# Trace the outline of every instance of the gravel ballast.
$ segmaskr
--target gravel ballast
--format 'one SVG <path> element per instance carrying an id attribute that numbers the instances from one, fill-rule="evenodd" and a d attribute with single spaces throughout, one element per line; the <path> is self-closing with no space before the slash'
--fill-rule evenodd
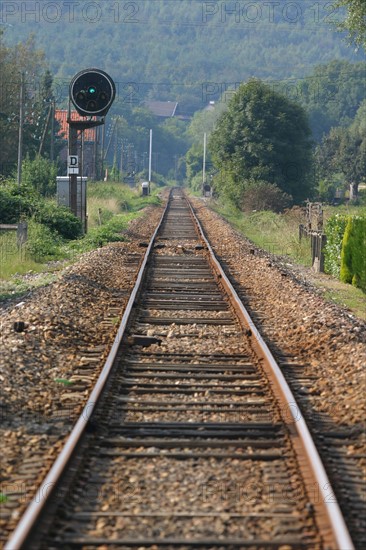
<path id="1" fill-rule="evenodd" d="M 161 215 L 161 208 L 149 208 L 146 216 L 132 222 L 126 235 L 128 241 L 110 245 L 84 255 L 79 262 L 63 271 L 57 281 L 32 293 L 12 306 L 4 305 L 2 313 L 2 354 L 0 359 L 2 394 L 0 399 L 2 451 L 1 493 L 2 499 L 0 524 L 4 534 L 0 546 L 15 526 L 22 512 L 30 501 L 86 401 L 109 350 L 132 287 L 135 275 L 145 250 L 139 243 L 148 241 Z M 321 446 L 321 453 L 342 508 L 351 526 L 351 534 L 358 542 L 363 538 L 362 509 L 355 515 L 351 504 L 362 502 L 361 487 L 343 483 L 351 469 L 356 480 L 362 480 L 362 469 L 365 465 L 364 405 L 365 323 L 342 309 L 326 301 L 289 266 L 267 253 L 263 253 L 235 231 L 200 200 L 194 200 L 198 216 L 212 245 L 240 296 L 276 357 L 300 404 L 301 410 Z M 18 322 L 25 323 L 24 330 L 16 332 L 13 325 Z M 324 441 L 324 429 L 333 435 Z M 184 337 L 184 329 L 179 329 L 180 336 Z"/>
<path id="2" fill-rule="evenodd" d="M 294 393 L 304 417 L 312 432 L 357 548 L 366 548 L 366 542 L 364 518 L 366 510 L 362 486 L 365 481 L 366 447 L 364 424 L 365 420 L 365 396 L 366 323 L 346 310 L 326 301 L 312 285 L 306 275 L 306 269 L 292 268 L 285 259 L 277 257 L 261 250 L 235 230 L 217 214 L 208 208 L 203 200 L 193 199 L 196 213 L 217 256 L 264 339 L 271 349 Z"/>
<path id="3" fill-rule="evenodd" d="M 149 207 L 143 217 L 133 220 L 125 234 L 125 242 L 114 243 L 83 255 L 78 262 L 62 271 L 57 281 L 47 286 L 36 290 L 12 306 L 7 302 L 2 305 L 0 376 L 2 389 L 0 401 L 2 424 L 0 432 L 2 452 L 1 490 L 2 499 L 0 525 L 2 529 L 1 545 L 15 526 L 21 514 L 34 495 L 40 483 L 83 407 L 107 356 L 132 288 L 138 269 L 146 250 L 141 244 L 148 242 L 162 214 L 162 207 Z M 24 323 L 24 330 L 17 332 L 19 323 Z"/>

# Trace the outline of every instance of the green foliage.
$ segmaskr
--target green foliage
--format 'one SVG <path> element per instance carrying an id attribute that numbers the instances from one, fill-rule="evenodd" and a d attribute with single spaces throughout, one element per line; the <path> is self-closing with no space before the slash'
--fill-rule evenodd
<path id="1" fill-rule="evenodd" d="M 121 232 L 127 227 L 127 223 L 134 217 L 132 214 L 120 214 L 115 216 L 99 227 L 95 227 L 89 230 L 81 243 L 82 247 L 85 248 L 101 247 L 110 242 L 119 242 L 124 241 L 124 237 Z"/>
<path id="2" fill-rule="evenodd" d="M 337 0 L 335 4 L 336 7 L 346 7 L 347 10 L 345 19 L 339 25 L 339 30 L 348 32 L 350 41 L 354 43 L 358 46 L 366 46 L 366 4 L 364 0 Z"/>
<path id="3" fill-rule="evenodd" d="M 318 182 L 317 193 L 319 201 L 323 202 L 328 203 L 332 202 L 335 196 L 337 188 L 341 185 L 334 179 L 326 179 L 322 179 Z"/>
<path id="4" fill-rule="evenodd" d="M 81 221 L 73 215 L 67 207 L 60 207 L 53 203 L 45 201 L 43 197 L 41 197 L 30 183 L 23 183 L 20 187 L 14 182 L 4 182 L 0 189 L 0 223 L 13 224 L 17 223 L 22 219 L 27 219 L 33 216 L 35 221 L 44 225 L 54 232 L 66 239 L 73 239 L 78 238 L 81 234 Z"/>
<path id="5" fill-rule="evenodd" d="M 48 227 L 39 223 L 32 219 L 28 222 L 28 239 L 25 246 L 27 256 L 36 261 L 39 262 L 50 260 L 58 257 L 60 250 L 60 246 L 62 242 L 61 238 L 57 232 L 53 231 Z"/>
<path id="6" fill-rule="evenodd" d="M 65 386 L 69 386 L 73 385 L 73 382 L 67 379 L 61 378 L 56 378 L 55 377 L 54 382 L 61 384 Z"/>
<path id="7" fill-rule="evenodd" d="M 161 119 L 155 116 L 147 109 L 134 105 L 122 105 L 117 102 L 113 109 L 118 112 L 118 116 L 113 120 L 109 130 L 112 134 L 112 127 L 114 131 L 111 136 L 111 145 L 107 159 L 108 163 L 113 166 L 110 175 L 116 181 L 120 181 L 120 162 L 122 157 L 122 168 L 124 177 L 129 174 L 145 171 L 144 179 L 147 179 L 149 142 L 149 130 L 153 129 L 153 150 L 152 167 L 153 171 L 167 177 L 171 169 L 179 177 L 180 173 L 177 169 L 179 159 L 183 157 L 189 147 L 189 143 L 186 133 L 187 122 L 177 119 Z M 123 138 L 123 150 L 122 155 L 120 148 L 115 149 L 115 140 L 119 141 L 121 134 Z"/>
<path id="8" fill-rule="evenodd" d="M 349 217 L 342 243 L 340 277 L 341 281 L 352 284 L 366 291 L 366 218 L 358 217 Z"/>
<path id="9" fill-rule="evenodd" d="M 325 226 L 326 242 L 324 249 L 324 266 L 325 272 L 330 274 L 337 278 L 340 278 L 341 259 L 342 241 L 348 220 L 348 216 L 335 214 L 328 219 Z"/>
<path id="10" fill-rule="evenodd" d="M 313 184 L 311 175 L 312 161 L 312 145 L 306 112 L 299 106 L 261 82 L 254 79 L 241 86 L 230 102 L 227 110 L 221 115 L 209 141 L 209 146 L 215 166 L 221 170 L 222 178 L 214 184 L 233 199 L 241 202 L 246 182 L 262 180 L 276 185 L 283 191 L 293 196 L 295 201 L 301 201 L 311 193 Z"/>
<path id="11" fill-rule="evenodd" d="M 7 46 L 2 36 L 0 34 L 0 70 L 1 80 L 0 111 L 4 116 L 0 116 L 0 133 L 1 137 L 0 158 L 0 173 L 10 175 L 17 166 L 18 134 L 19 95 L 21 83 L 21 74 L 25 75 L 24 100 L 25 123 L 23 127 L 23 155 L 29 154 L 32 159 L 38 151 L 45 124 L 45 115 L 43 89 L 39 84 L 46 69 L 44 54 L 36 47 L 35 35 L 23 36 L 23 42 L 15 44 L 11 47 Z M 15 40 L 19 40 L 19 32 L 13 33 Z"/>
<path id="12" fill-rule="evenodd" d="M 318 63 L 326 63 L 333 59 L 353 59 L 358 57 L 326 23 L 333 17 L 331 9 L 325 7 L 326 2 L 314 3 L 298 2 L 299 9 L 292 9 L 287 0 L 279 0 L 274 3 L 259 2 L 257 11 L 250 2 L 234 3 L 158 0 L 120 3 L 98 2 L 96 11 L 100 12 L 100 19 L 88 24 L 85 13 L 94 13 L 93 9 L 82 11 L 87 1 L 72 2 L 71 12 L 62 4 L 63 18 L 51 24 L 43 18 L 37 23 L 30 17 L 22 21 L 19 14 L 9 18 L 12 28 L 6 31 L 9 41 L 23 39 L 32 31 L 37 33 L 38 44 L 45 50 L 60 79 L 72 76 L 70 63 L 72 59 L 72 67 L 100 66 L 122 83 L 117 101 L 121 106 L 142 103 L 146 98 L 179 101 L 183 114 L 190 114 L 208 104 L 210 100 L 219 100 L 222 87 L 227 87 L 225 102 L 238 79 L 243 82 L 253 75 L 266 79 L 274 79 L 303 77 L 311 66 Z M 295 23 L 290 21 L 297 11 L 301 14 Z M 238 11 L 231 15 L 223 10 L 227 7 Z M 70 25 L 68 16 L 75 8 L 75 14 Z M 206 11 L 211 6 L 216 14 L 209 16 Z"/>
<path id="13" fill-rule="evenodd" d="M 198 172 L 195 176 L 194 175 L 190 181 L 190 187 L 194 192 L 198 192 L 200 196 L 202 194 L 202 190 L 203 182 L 202 172 Z"/>
<path id="14" fill-rule="evenodd" d="M 26 186 L 32 187 L 41 195 L 47 197 L 55 195 L 56 191 L 56 184 L 57 168 L 55 164 L 37 154 L 34 160 L 30 160 L 29 156 L 22 162 L 22 180 Z"/>
<path id="15" fill-rule="evenodd" d="M 239 210 L 235 204 L 226 201 L 223 206 L 215 207 L 215 209 L 229 221 L 238 231 L 242 233 L 259 247 L 269 252 L 283 256 L 288 256 L 302 264 L 311 266 L 311 256 L 309 243 L 304 239 L 299 242 L 298 228 L 300 219 L 302 219 L 302 212 L 297 208 L 290 209 L 284 213 L 280 214 L 270 211 L 260 211 L 248 213 L 244 213 Z"/>
<path id="16" fill-rule="evenodd" d="M 13 181 L 2 181 L 0 187 L 0 223 L 9 224 L 15 224 L 21 219 L 33 215 L 39 207 L 40 199 L 34 189 L 23 183 L 20 187 Z"/>
<path id="17" fill-rule="evenodd" d="M 365 76 L 365 62 L 354 63 L 338 60 L 334 60 L 327 64 L 317 65 L 309 76 L 299 81 L 295 97 L 307 111 L 313 135 L 316 141 L 320 142 L 324 135 L 329 133 L 332 127 L 347 127 L 351 124 L 362 101 L 366 99 Z"/>
<path id="18" fill-rule="evenodd" d="M 186 155 L 186 173 L 189 183 L 197 174 L 202 173 L 203 167 L 203 143 L 194 143 L 188 151 Z M 201 179 L 202 182 L 202 176 Z"/>
<path id="19" fill-rule="evenodd" d="M 330 130 L 329 134 L 324 137 L 321 144 L 316 150 L 316 156 L 317 172 L 321 179 L 328 180 L 334 179 L 339 173 L 343 174 L 346 184 L 353 184 L 356 196 L 358 191 L 358 185 L 364 180 L 366 172 L 366 99 L 361 104 L 351 125 L 347 128 L 337 127 Z"/>
<path id="20" fill-rule="evenodd" d="M 242 211 L 251 211 L 256 210 L 261 211 L 270 210 L 274 212 L 280 212 L 287 208 L 291 205 L 292 200 L 291 196 L 285 193 L 276 185 L 263 181 L 251 181 L 246 184 L 242 196 Z"/>
<path id="21" fill-rule="evenodd" d="M 80 220 L 72 214 L 68 208 L 59 206 L 49 202 L 45 202 L 40 204 L 38 211 L 35 214 L 35 220 L 40 223 L 48 227 L 51 231 L 55 231 L 65 239 L 75 239 L 81 236 L 82 232 L 82 225 Z"/>

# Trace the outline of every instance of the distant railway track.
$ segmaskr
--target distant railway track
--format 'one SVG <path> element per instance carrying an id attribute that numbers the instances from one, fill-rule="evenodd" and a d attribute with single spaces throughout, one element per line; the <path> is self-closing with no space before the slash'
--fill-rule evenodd
<path id="1" fill-rule="evenodd" d="M 68 441 L 5 547 L 9 550 L 20 548 L 228 548 L 321 548 L 351 550 L 353 545 L 324 469 L 296 402 L 272 356 L 214 256 L 187 201 L 179 190 L 174 190 L 160 224 L 150 242 L 115 341 L 99 379 Z"/>

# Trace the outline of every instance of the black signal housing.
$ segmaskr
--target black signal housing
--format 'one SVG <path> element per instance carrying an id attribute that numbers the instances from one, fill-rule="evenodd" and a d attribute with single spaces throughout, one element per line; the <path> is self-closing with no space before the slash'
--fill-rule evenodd
<path id="1" fill-rule="evenodd" d="M 70 98 L 77 112 L 82 116 L 97 116 L 102 117 L 106 115 L 112 104 L 115 98 L 116 92 L 115 83 L 107 73 L 102 70 L 94 68 L 90 68 L 79 72 L 75 75 L 70 84 L 69 91 Z"/>

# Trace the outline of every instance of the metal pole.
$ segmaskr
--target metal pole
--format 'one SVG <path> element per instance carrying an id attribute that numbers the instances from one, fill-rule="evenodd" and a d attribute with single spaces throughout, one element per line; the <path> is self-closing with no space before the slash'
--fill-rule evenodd
<path id="1" fill-rule="evenodd" d="M 122 184 L 123 182 L 123 140 L 121 140 L 121 146 L 120 163 L 120 178 Z"/>
<path id="2" fill-rule="evenodd" d="M 151 176 L 152 156 L 152 129 L 150 129 L 150 137 L 149 154 L 149 179 L 148 177 L 149 185 L 149 192 L 150 194 Z"/>
<path id="3" fill-rule="evenodd" d="M 114 146 L 114 153 L 113 168 L 114 176 L 113 174 L 113 179 L 115 182 L 119 180 L 118 176 L 117 178 L 118 162 L 117 155 L 118 135 L 118 119 L 116 119 L 116 126 Z"/>
<path id="4" fill-rule="evenodd" d="M 105 124 L 103 124 L 102 131 L 102 135 L 101 154 L 101 179 L 103 182 L 104 178 L 104 162 L 105 156 L 104 158 L 105 139 Z"/>
<path id="5" fill-rule="evenodd" d="M 95 128 L 94 129 L 94 134 L 93 153 L 92 174 L 92 180 L 96 181 L 98 179 L 97 177 L 98 169 L 97 165 L 98 163 L 97 154 L 98 144 L 98 140 L 99 128 L 97 127 Z"/>
<path id="6" fill-rule="evenodd" d="M 207 139 L 207 135 L 208 134 L 204 133 L 204 144 L 203 163 L 203 186 L 205 185 L 206 175 L 206 157 Z"/>
<path id="7" fill-rule="evenodd" d="M 72 213 L 77 217 L 77 174 L 69 174 L 69 186 L 70 208 Z M 77 128 L 73 127 L 72 123 L 69 123 L 69 155 L 77 155 Z"/>
<path id="8" fill-rule="evenodd" d="M 18 159 L 17 174 L 17 178 L 18 188 L 21 184 L 22 174 L 22 168 L 23 146 L 23 132 L 24 116 L 24 112 L 25 78 L 24 73 L 21 74 L 20 94 L 20 98 L 19 121 L 19 128 L 18 151 Z"/>
<path id="9" fill-rule="evenodd" d="M 86 188 L 85 191 L 85 204 L 83 200 L 84 196 L 83 173 L 84 175 L 84 130 L 82 130 L 81 133 L 80 161 L 80 172 L 79 176 L 80 180 L 79 194 L 80 206 L 80 211 L 78 216 L 80 220 L 81 218 L 83 232 L 86 233 Z"/>

